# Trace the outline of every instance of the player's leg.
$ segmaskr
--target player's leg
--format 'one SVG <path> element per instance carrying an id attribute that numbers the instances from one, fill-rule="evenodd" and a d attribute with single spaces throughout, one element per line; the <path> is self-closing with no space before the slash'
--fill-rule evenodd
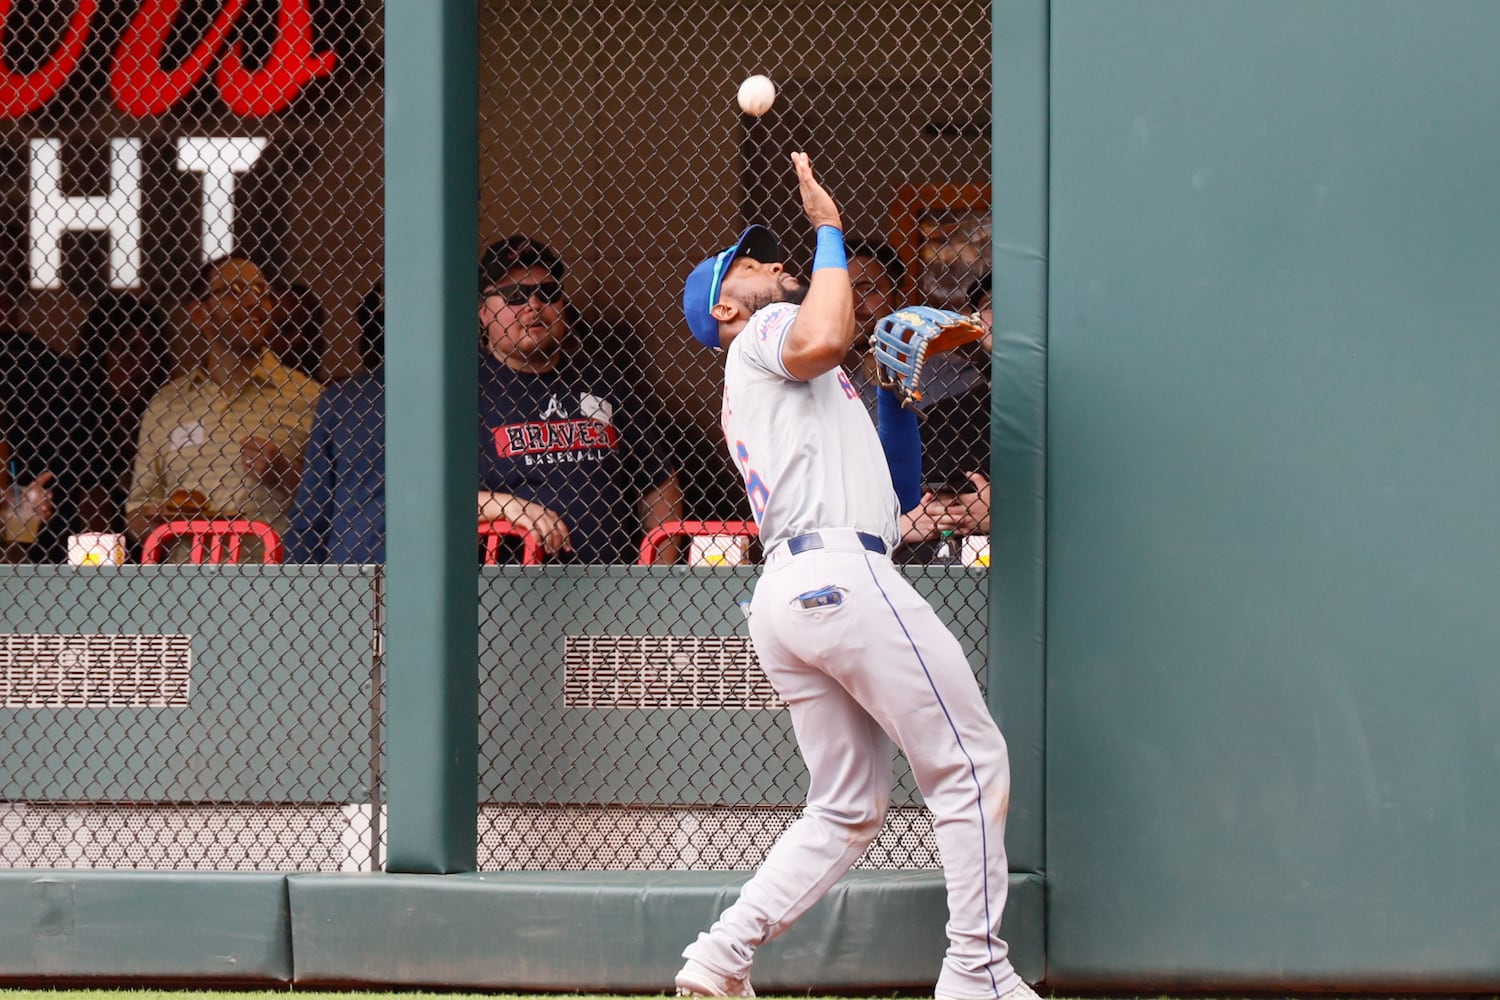
<path id="1" fill-rule="evenodd" d="M 947 883 L 950 946 L 936 987 L 938 996 L 964 998 L 999 997 L 1024 986 L 1009 963 L 1007 946 L 998 931 L 1007 892 L 1008 869 L 1003 841 L 1010 785 L 1007 749 L 958 641 L 928 604 L 886 559 L 867 559 L 869 589 L 860 593 L 861 627 L 847 638 L 850 658 L 859 664 L 843 678 L 850 691 L 903 748 L 930 811 Z"/>
<path id="2" fill-rule="evenodd" d="M 784 931 L 839 879 L 879 832 L 890 797 L 893 745 L 879 726 L 841 686 L 802 658 L 793 646 L 816 636 L 821 624 L 826 629 L 829 614 L 812 615 L 789 606 L 787 599 L 796 587 L 782 594 L 773 579 L 779 574 L 768 574 L 757 587 L 751 629 L 761 666 L 789 708 L 793 727 L 810 779 L 806 806 L 801 817 L 784 832 L 735 902 L 682 955 L 732 984 L 742 981 L 747 989 L 750 964 L 757 947 Z"/>

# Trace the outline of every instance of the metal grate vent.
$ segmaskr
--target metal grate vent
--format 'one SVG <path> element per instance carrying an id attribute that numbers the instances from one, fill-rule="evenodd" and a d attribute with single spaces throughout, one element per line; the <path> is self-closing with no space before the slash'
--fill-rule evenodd
<path id="1" fill-rule="evenodd" d="M 134 634 L 0 634 L 0 704 L 7 708 L 148 707 L 186 707 L 190 701 L 191 637 L 186 635 Z"/>
<path id="2" fill-rule="evenodd" d="M 88 869 L 107 868 L 167 870 L 372 871 L 371 810 L 366 805 L 186 804 L 129 805 L 98 803 L 0 802 L 0 870 L 50 867 Z"/>
<path id="3" fill-rule="evenodd" d="M 565 706 L 575 707 L 662 709 L 681 708 L 747 710 L 773 710 L 786 708 L 759 667 L 748 637 L 596 636 L 569 635 L 565 639 Z"/>

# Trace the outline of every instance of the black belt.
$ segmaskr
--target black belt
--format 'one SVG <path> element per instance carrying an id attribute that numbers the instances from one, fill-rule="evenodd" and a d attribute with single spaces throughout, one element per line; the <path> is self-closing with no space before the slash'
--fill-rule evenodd
<path id="1" fill-rule="evenodd" d="M 786 543 L 788 551 L 793 555 L 812 550 L 825 548 L 824 540 L 818 532 L 809 532 L 789 539 Z M 865 549 L 878 554 L 886 554 L 886 546 L 882 539 L 874 535 L 857 530 L 856 535 L 861 544 Z"/>

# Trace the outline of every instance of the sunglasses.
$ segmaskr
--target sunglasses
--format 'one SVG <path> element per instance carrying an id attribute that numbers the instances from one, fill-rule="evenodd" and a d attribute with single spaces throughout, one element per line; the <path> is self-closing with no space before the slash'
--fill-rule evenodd
<path id="1" fill-rule="evenodd" d="M 480 297 L 483 301 L 496 296 L 501 297 L 506 305 L 519 306 L 527 303 L 530 298 L 535 297 L 542 305 L 558 303 L 564 299 L 564 291 L 560 282 L 543 282 L 541 283 L 525 283 L 495 286 L 482 293 Z"/>

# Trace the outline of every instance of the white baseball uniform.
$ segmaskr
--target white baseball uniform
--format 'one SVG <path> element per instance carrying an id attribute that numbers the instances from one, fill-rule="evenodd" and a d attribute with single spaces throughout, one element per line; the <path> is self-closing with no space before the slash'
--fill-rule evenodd
<path id="1" fill-rule="evenodd" d="M 904 750 L 934 822 L 947 885 L 949 947 L 936 985 L 938 997 L 998 998 L 1021 984 L 999 933 L 1008 875 L 1003 839 L 1009 792 L 1008 752 L 959 643 L 886 555 L 897 540 L 899 511 L 884 453 L 864 405 L 843 371 L 837 368 L 805 382 L 792 377 L 781 363 L 781 346 L 799 307 L 779 302 L 757 311 L 727 351 L 722 423 L 732 458 L 741 470 L 767 556 L 751 605 L 750 634 L 762 668 L 788 707 L 810 778 L 806 807 L 717 922 L 682 954 L 732 979 L 747 978 L 756 947 L 784 931 L 837 881 L 878 835 L 891 794 L 893 742 Z"/>

